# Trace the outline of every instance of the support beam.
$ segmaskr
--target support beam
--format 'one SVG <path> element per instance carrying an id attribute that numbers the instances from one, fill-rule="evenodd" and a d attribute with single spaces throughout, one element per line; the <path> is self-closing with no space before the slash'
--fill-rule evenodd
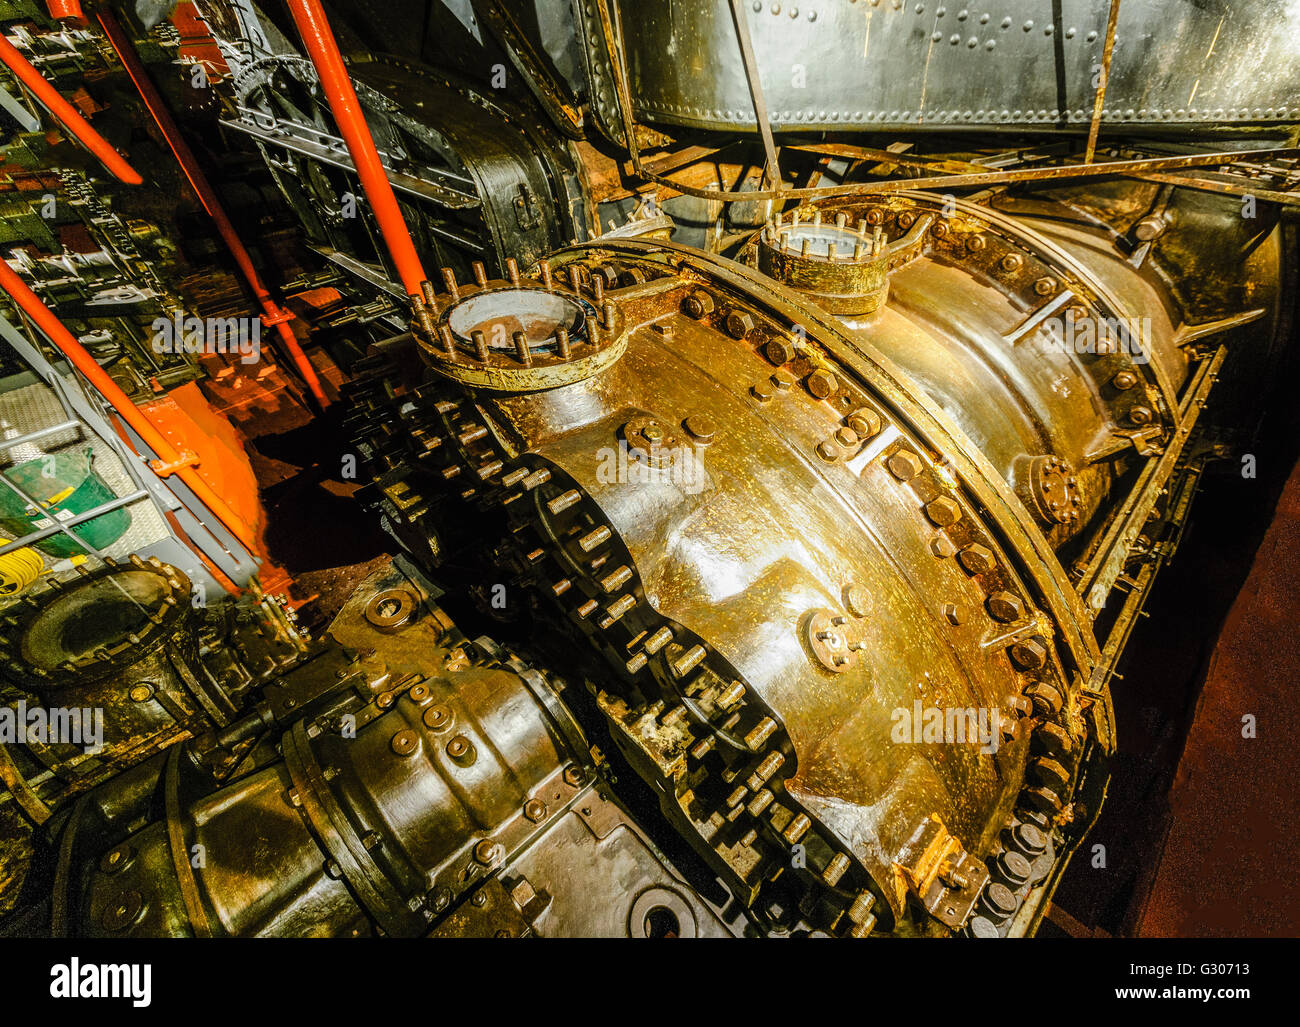
<path id="1" fill-rule="evenodd" d="M 415 302 L 422 299 L 422 285 L 427 278 L 379 155 L 334 36 L 319 0 L 288 0 L 288 7 L 316 71 L 336 122 L 351 155 L 369 204 L 374 213 L 387 248 L 408 296 Z"/>

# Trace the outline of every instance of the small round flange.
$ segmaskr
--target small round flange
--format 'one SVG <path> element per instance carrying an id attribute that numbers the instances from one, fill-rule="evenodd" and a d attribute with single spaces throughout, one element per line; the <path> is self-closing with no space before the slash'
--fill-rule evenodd
<path id="1" fill-rule="evenodd" d="M 1036 518 L 1047 527 L 1076 523 L 1080 518 L 1082 498 L 1074 470 L 1068 461 L 1058 456 L 1036 456 L 1022 459 L 1018 475 L 1018 492 Z"/>
<path id="2" fill-rule="evenodd" d="M 627 340 L 616 304 L 608 300 L 600 311 L 579 293 L 522 279 L 516 284 L 462 288 L 462 292 L 442 309 L 436 321 L 436 338 L 415 334 L 427 363 L 437 372 L 465 384 L 502 392 L 527 392 L 557 387 L 585 379 L 616 361 L 626 348 Z"/>
<path id="3" fill-rule="evenodd" d="M 849 617 L 827 610 L 816 610 L 808 617 L 805 629 L 805 637 L 812 654 L 823 667 L 835 673 L 847 672 L 855 663 L 858 651 L 861 647 L 861 643 L 850 638 Z"/>
<path id="4" fill-rule="evenodd" d="M 406 589 L 396 588 L 381 591 L 372 596 L 365 607 L 364 616 L 370 624 L 382 631 L 394 631 L 412 620 L 418 611 L 418 603 L 414 595 Z"/>
<path id="5" fill-rule="evenodd" d="M 683 439 L 670 425 L 649 415 L 639 415 L 623 425 L 622 434 L 631 456 L 657 467 L 668 466 L 684 445 Z"/>

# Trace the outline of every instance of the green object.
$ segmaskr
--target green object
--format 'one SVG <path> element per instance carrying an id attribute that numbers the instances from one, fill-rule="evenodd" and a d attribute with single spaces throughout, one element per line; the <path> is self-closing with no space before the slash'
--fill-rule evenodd
<path id="1" fill-rule="evenodd" d="M 43 456 L 6 469 L 2 474 L 42 507 L 38 511 L 12 490 L 0 482 L 0 526 L 17 538 L 53 525 L 55 518 L 66 520 L 115 499 L 116 495 L 93 468 L 94 454 L 90 447 Z M 96 549 L 102 550 L 121 537 L 131 525 L 131 513 L 125 508 L 119 508 L 72 527 L 72 533 Z M 33 543 L 33 547 L 50 556 L 65 557 L 83 553 L 84 549 L 64 532 Z"/>

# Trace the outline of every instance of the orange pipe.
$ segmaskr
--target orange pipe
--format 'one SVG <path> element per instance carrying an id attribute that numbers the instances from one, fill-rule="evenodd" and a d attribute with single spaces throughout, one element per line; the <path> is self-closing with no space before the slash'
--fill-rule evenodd
<path id="1" fill-rule="evenodd" d="M 51 18 L 55 20 L 74 19 L 84 22 L 85 18 L 81 8 L 80 0 L 48 0 L 47 5 Z"/>
<path id="2" fill-rule="evenodd" d="M 118 415 L 157 456 L 149 465 L 162 477 L 175 472 L 231 534 L 252 554 L 260 552 L 256 541 L 223 500 L 194 469 L 195 455 L 188 451 L 179 451 L 163 435 L 159 429 L 131 400 L 4 260 L 0 260 L 0 286 L 115 410 Z"/>
<path id="3" fill-rule="evenodd" d="M 130 41 L 111 11 L 102 8 L 97 14 L 98 21 L 172 151 L 196 195 L 211 218 L 249 287 L 263 310 L 263 323 L 274 327 L 282 344 L 317 403 L 324 409 L 329 403 L 314 369 L 287 323 L 292 316 L 277 305 L 262 282 L 242 241 L 148 74 Z"/>
<path id="4" fill-rule="evenodd" d="M 99 160 L 110 173 L 128 185 L 142 185 L 142 178 L 127 162 L 37 70 L 26 59 L 0 31 L 0 59 L 63 127 Z"/>
<path id="5" fill-rule="evenodd" d="M 407 294 L 413 297 L 421 297 L 421 285 L 427 278 L 384 168 L 334 36 L 319 0 L 288 0 L 287 4 L 317 72 L 330 107 L 351 155 L 365 193 Z"/>

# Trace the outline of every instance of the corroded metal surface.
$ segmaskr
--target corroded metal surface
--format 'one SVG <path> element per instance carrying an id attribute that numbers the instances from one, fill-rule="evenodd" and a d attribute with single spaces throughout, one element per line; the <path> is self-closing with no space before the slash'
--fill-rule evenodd
<path id="1" fill-rule="evenodd" d="M 468 544 L 508 566 L 563 634 L 584 638 L 608 662 L 595 696 L 611 737 L 635 771 L 658 785 L 664 812 L 768 931 L 811 929 L 839 933 L 1026 930 L 1042 900 L 1024 901 L 1071 847 L 1105 775 L 1100 760 L 1114 743 L 1108 693 L 1092 679 L 1099 651 L 1089 610 L 1063 560 L 1114 528 L 1145 491 L 1125 478 L 1146 450 L 1180 451 L 1199 408 L 1184 396 L 1190 361 L 1172 315 L 1085 346 L 1065 335 L 1075 327 L 1147 317 L 1149 283 L 1123 254 L 1102 255 L 1108 230 L 1063 231 L 1064 206 L 1014 219 L 987 207 L 916 193 L 796 209 L 799 225 L 849 225 L 885 257 L 889 300 L 840 319 L 824 311 L 826 296 L 879 295 L 880 283 L 835 275 L 834 252 L 797 248 L 805 266 L 779 283 L 735 264 L 664 242 L 608 240 L 560 252 L 537 270 L 531 287 L 614 305 L 623 356 L 579 383 L 543 391 L 460 391 L 431 357 L 432 380 L 392 400 L 399 364 L 378 364 L 358 393 L 359 426 L 383 421 L 382 431 L 362 431 L 390 526 L 418 552 Z M 898 727 L 927 708 L 995 713 L 984 746 L 910 744 Z M 478 281 L 432 299 L 438 316 L 502 284 Z M 751 257 L 763 264 L 762 249 L 797 222 L 781 219 L 754 238 Z M 1215 368 L 1202 362 L 1188 391 L 1197 395 Z M 1021 853 L 1007 840 L 1028 833 L 1034 845 Z M 1005 861 L 1033 870 L 1007 878 Z"/>
<path id="2" fill-rule="evenodd" d="M 271 713 L 287 724 L 278 746 L 284 758 L 254 755 L 252 769 L 218 789 L 179 750 L 151 772 L 165 798 L 165 817 L 135 830 L 131 792 L 105 792 L 116 815 L 103 822 L 79 808 L 73 815 L 56 886 L 61 911 L 55 929 L 80 937 L 179 936 L 537 936 L 726 936 L 732 929 L 664 861 L 593 769 L 581 731 L 559 698 L 558 683 L 485 639 L 467 640 L 415 581 L 390 568 L 371 576 L 330 629 L 339 638 L 370 647 L 343 662 L 338 673 L 323 673 L 319 656 L 280 681 Z M 395 602 L 409 604 L 401 623 L 391 623 Z M 301 716 L 282 704 L 293 695 Z"/>

